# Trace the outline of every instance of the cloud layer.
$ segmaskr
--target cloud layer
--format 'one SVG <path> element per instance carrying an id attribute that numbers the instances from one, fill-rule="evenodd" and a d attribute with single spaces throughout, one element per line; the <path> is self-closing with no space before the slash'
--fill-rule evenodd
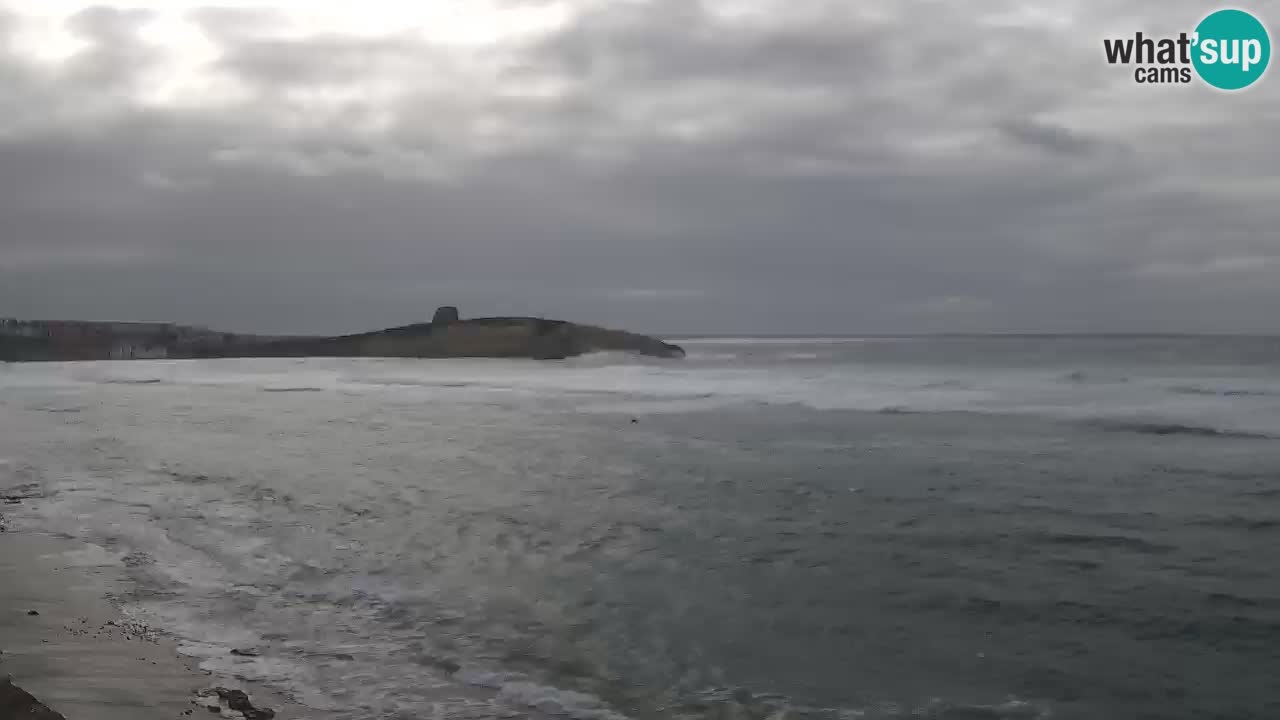
<path id="1" fill-rule="evenodd" d="M 338 331 L 422 320 L 440 303 L 460 304 L 465 314 L 536 313 L 660 332 L 1165 331 L 1276 332 L 1280 298 L 1279 86 L 1272 76 L 1246 92 L 1227 95 L 1198 85 L 1142 86 L 1103 60 L 1102 37 L 1187 30 L 1213 6 L 1189 2 L 953 3 L 917 0 L 783 2 L 779 0 L 520 0 L 420 4 L 362 1 L 358 12 L 316 10 L 317 3 L 236 4 L 215 8 L 180 2 L 130 3 L 131 9 L 53 1 L 0 4 L 0 316 L 172 319 L 238 330 Z"/>

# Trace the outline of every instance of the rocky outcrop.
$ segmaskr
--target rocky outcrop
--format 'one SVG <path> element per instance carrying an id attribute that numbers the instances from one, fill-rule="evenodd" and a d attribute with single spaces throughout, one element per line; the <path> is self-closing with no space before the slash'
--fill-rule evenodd
<path id="1" fill-rule="evenodd" d="M 266 344 L 256 349 L 256 353 L 269 356 L 408 357 L 431 358 L 467 357 L 493 357 L 559 359 L 600 351 L 628 352 L 655 357 L 676 358 L 685 356 L 682 348 L 648 336 L 555 320 L 527 317 L 495 317 L 416 324 L 367 333 L 329 338 L 300 338 Z M 443 307 L 435 316 L 451 317 Z"/>
<path id="2" fill-rule="evenodd" d="M 212 713 L 217 713 L 226 716 L 241 717 L 245 720 L 272 720 L 277 715 L 274 710 L 267 708 L 256 708 L 251 701 L 250 697 L 242 690 L 222 687 L 217 687 L 198 691 L 195 695 L 193 703 L 205 708 Z"/>
<path id="3" fill-rule="evenodd" d="M 0 327 L 0 360 L 16 361 L 169 358 L 265 357 L 416 357 L 420 358 L 489 357 L 560 359 L 598 351 L 627 352 L 663 358 L 684 357 L 681 347 L 639 334 L 536 317 L 502 317 L 461 319 L 455 306 L 443 306 L 434 313 L 433 321 L 352 335 L 328 337 L 271 337 L 233 334 L 173 325 L 105 323 L 21 323 L 25 335 L 7 334 Z"/>
<path id="4" fill-rule="evenodd" d="M 0 676 L 0 718 L 21 718 L 31 720 L 66 720 L 62 715 L 50 709 L 28 693 L 12 683 L 11 679 L 7 676 Z"/>

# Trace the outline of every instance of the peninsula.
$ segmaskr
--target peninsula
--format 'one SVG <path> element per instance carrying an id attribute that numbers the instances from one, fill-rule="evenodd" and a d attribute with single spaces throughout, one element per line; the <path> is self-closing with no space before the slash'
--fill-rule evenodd
<path id="1" fill-rule="evenodd" d="M 662 358 L 683 358 L 684 349 L 649 336 L 576 323 L 532 317 L 498 317 L 461 319 L 455 306 L 440 307 L 431 321 L 350 335 L 328 336 L 274 336 L 230 333 L 167 323 L 23 320 L 0 318 L 0 360 L 13 362 L 185 358 L 268 357 L 382 357 L 451 358 L 475 357 L 561 359 L 593 352 L 626 352 Z"/>

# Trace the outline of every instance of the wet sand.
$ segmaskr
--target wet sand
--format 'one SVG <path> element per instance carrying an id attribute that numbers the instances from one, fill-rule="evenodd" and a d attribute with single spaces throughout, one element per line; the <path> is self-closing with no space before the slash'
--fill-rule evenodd
<path id="1" fill-rule="evenodd" d="M 9 675 L 15 687 L 4 687 L 0 695 L 0 720 L 10 717 L 57 718 L 37 713 L 25 692 L 69 720 L 171 720 L 188 717 L 245 717 L 244 713 L 231 711 L 224 699 L 217 714 L 207 707 L 217 702 L 217 695 L 208 691 L 217 686 L 244 690 L 257 708 L 271 708 L 281 720 L 301 717 L 297 707 L 259 687 L 214 678 L 177 652 L 172 639 L 126 619 L 105 599 L 128 590 L 116 569 L 94 563 L 84 544 L 37 533 L 0 532 L 0 670 L 0 680 Z"/>

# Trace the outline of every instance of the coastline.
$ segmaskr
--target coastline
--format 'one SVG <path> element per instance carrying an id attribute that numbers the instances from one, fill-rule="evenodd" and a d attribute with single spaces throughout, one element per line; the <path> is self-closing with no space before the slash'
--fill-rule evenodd
<path id="1" fill-rule="evenodd" d="M 274 717 L 283 720 L 300 717 L 299 706 L 252 684 L 216 678 L 179 653 L 175 639 L 126 619 L 107 599 L 127 589 L 127 581 L 116 568 L 94 563 L 90 545 L 37 532 L 8 531 L 0 532 L 0 593 L 0 713 L 5 717 L 28 717 L 40 720 L 155 720 L 191 717 Z M 218 686 L 246 691 L 258 713 L 233 712 L 213 689 Z M 216 713 L 208 707 L 216 702 L 221 706 Z M 41 704 L 51 711 L 41 714 Z"/>
<path id="2" fill-rule="evenodd" d="M 559 360 L 593 352 L 630 352 L 662 358 L 683 358 L 686 352 L 678 346 L 636 333 L 537 317 L 492 317 L 461 319 L 455 306 L 438 308 L 432 321 L 345 335 L 319 336 L 275 336 L 236 334 L 168 323 L 24 320 L 0 317 L 0 360 L 19 362 L 290 357 L 523 358 L 545 360 Z"/>
<path id="3" fill-rule="evenodd" d="M 0 511 L 0 577 L 7 580 L 0 584 L 0 720 L 182 720 L 186 718 L 219 717 L 235 720 L 314 720 L 331 716 L 330 709 L 319 710 L 253 681 L 200 667 L 210 656 L 182 654 L 178 637 L 129 619 L 111 600 L 131 594 L 134 583 L 96 545 L 34 529 L 13 529 Z M 484 681 L 483 672 L 478 682 L 464 681 L 433 693 L 436 716 L 477 717 L 490 715 L 508 720 L 551 720 L 559 714 L 558 706 L 547 707 L 539 687 L 527 683 L 510 696 Z M 0 495 L 10 507 L 25 498 L 20 495 Z M 608 711 L 600 717 L 625 720 L 624 716 Z M 247 710 L 240 704 L 247 698 L 252 706 Z M 500 698 L 499 707 L 495 712 L 493 701 Z M 457 666 L 444 668 L 452 675 Z"/>

